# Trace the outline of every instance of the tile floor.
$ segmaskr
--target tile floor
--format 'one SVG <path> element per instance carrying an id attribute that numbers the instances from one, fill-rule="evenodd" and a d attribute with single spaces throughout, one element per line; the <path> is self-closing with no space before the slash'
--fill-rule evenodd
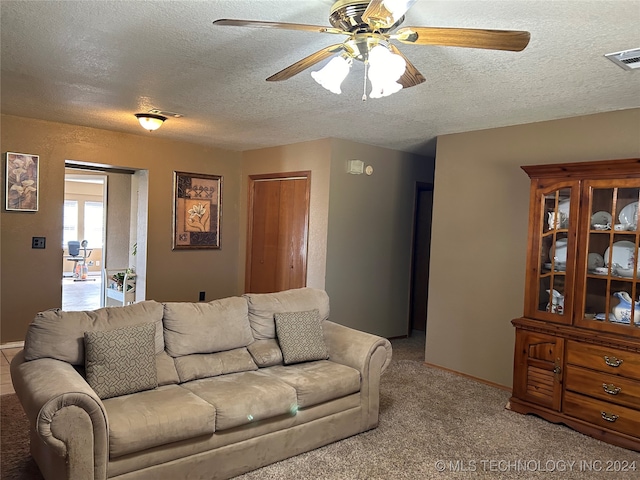
<path id="1" fill-rule="evenodd" d="M 76 282 L 71 278 L 63 278 L 62 308 L 69 311 L 92 310 L 100 307 L 101 280 L 98 276 L 89 281 L 81 282 Z M 23 347 L 17 347 L 15 348 L 4 348 L 0 349 L 0 395 L 10 394 L 15 392 L 10 377 L 10 363 L 12 359 Z"/>
<path id="2" fill-rule="evenodd" d="M 11 380 L 10 373 L 10 363 L 13 357 L 23 348 L 18 347 L 16 348 L 5 348 L 0 351 L 0 395 L 15 393 Z"/>
<path id="3" fill-rule="evenodd" d="M 101 278 L 98 274 L 97 276 L 89 276 L 89 281 L 76 281 L 72 278 L 64 278 L 62 281 L 62 309 L 66 311 L 71 311 L 92 310 L 100 308 Z"/>

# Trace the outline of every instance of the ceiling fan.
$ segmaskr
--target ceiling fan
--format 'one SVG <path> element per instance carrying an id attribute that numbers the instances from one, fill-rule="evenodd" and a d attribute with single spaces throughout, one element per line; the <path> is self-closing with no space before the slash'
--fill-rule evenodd
<path id="1" fill-rule="evenodd" d="M 424 82 L 425 78 L 391 41 L 395 40 L 403 44 L 449 46 L 512 51 L 521 51 L 528 45 L 531 33 L 523 31 L 429 27 L 400 27 L 404 20 L 404 15 L 417 0 L 338 0 L 331 7 L 329 21 L 333 27 L 293 23 L 227 19 L 214 20 L 213 25 L 283 29 L 342 35 L 348 36 L 344 42 L 328 46 L 304 58 L 269 77 L 266 81 L 279 81 L 286 80 L 330 57 L 334 57 L 322 70 L 312 73 L 313 78 L 324 87 L 336 93 L 340 93 L 340 85 L 348 73 L 354 59 L 365 63 L 365 90 L 367 73 L 372 84 L 371 97 L 386 96 L 400 89 L 414 86 Z"/>

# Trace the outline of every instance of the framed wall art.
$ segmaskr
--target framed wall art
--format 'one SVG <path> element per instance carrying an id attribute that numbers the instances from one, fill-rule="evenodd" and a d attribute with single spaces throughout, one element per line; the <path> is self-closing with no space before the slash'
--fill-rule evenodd
<path id="1" fill-rule="evenodd" d="M 39 201 L 39 156 L 36 155 L 6 152 L 6 166 L 5 177 L 6 181 L 5 190 L 5 207 L 7 211 L 16 211 L 33 212 L 38 211 Z"/>
<path id="2" fill-rule="evenodd" d="M 173 250 L 182 249 L 220 249 L 220 232 L 222 176 L 213 175 L 178 172 L 174 172 Z"/>

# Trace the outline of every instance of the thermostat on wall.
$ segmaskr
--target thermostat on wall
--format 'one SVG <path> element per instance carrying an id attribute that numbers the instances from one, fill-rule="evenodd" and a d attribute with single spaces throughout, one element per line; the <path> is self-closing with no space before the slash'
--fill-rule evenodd
<path id="1" fill-rule="evenodd" d="M 372 166 L 370 165 L 368 165 L 365 169 L 365 173 L 368 175 L 372 175 L 374 170 Z"/>
<path id="2" fill-rule="evenodd" d="M 349 160 L 347 166 L 347 172 L 351 174 L 362 174 L 364 169 L 364 162 L 360 160 Z"/>

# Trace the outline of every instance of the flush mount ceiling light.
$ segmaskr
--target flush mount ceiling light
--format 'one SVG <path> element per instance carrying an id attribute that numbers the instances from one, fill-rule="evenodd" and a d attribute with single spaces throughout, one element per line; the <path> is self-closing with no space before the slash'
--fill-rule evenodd
<path id="1" fill-rule="evenodd" d="M 147 130 L 152 131 L 157 130 L 164 122 L 167 118 L 162 115 L 150 113 L 138 113 L 134 115 L 136 116 L 141 126 Z"/>
<path id="2" fill-rule="evenodd" d="M 213 25 L 294 30 L 347 36 L 346 41 L 328 46 L 300 60 L 268 78 L 267 81 L 279 81 L 286 80 L 323 61 L 333 57 L 322 69 L 312 72 L 312 77 L 325 88 L 336 94 L 341 93 L 341 84 L 348 74 L 354 60 L 363 62 L 365 70 L 365 93 L 362 100 L 366 99 L 367 77 L 371 84 L 370 98 L 378 98 L 390 95 L 402 89 L 418 85 L 424 82 L 425 78 L 391 41 L 412 45 L 447 46 L 512 51 L 521 51 L 528 45 L 531 33 L 524 31 L 438 27 L 400 27 L 405 18 L 405 14 L 417 0 L 336 0 L 331 9 L 329 19 L 332 27 L 295 23 L 229 19 L 214 20 Z"/>

